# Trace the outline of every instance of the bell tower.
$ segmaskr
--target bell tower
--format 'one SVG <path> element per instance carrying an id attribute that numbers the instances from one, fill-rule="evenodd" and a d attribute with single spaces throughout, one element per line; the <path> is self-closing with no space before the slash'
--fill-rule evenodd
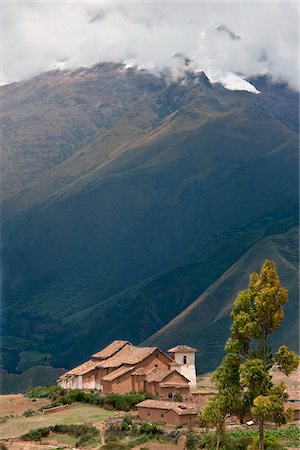
<path id="1" fill-rule="evenodd" d="M 176 370 L 184 376 L 190 381 L 190 386 L 191 390 L 196 390 L 196 373 L 195 358 L 195 354 L 197 350 L 191 347 L 184 345 L 179 345 L 175 347 L 168 350 L 172 359 L 176 360 L 176 365 L 174 365 L 174 369 Z"/>

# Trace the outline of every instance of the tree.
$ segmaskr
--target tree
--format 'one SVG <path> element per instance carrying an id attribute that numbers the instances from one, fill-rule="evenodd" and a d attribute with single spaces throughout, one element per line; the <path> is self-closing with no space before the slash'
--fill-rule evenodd
<path id="1" fill-rule="evenodd" d="M 282 372 L 288 375 L 297 368 L 299 361 L 297 355 L 289 350 L 285 345 L 281 345 L 274 358 L 269 342 L 269 337 L 279 327 L 284 316 L 283 307 L 288 299 L 288 293 L 286 289 L 281 287 L 274 263 L 270 260 L 266 260 L 259 273 L 251 273 L 248 289 L 239 292 L 235 301 L 231 316 L 232 320 L 231 335 L 226 344 L 225 348 L 226 354 L 220 366 L 216 371 L 214 375 L 218 390 L 218 394 L 214 401 L 215 405 L 225 405 L 220 409 L 224 425 L 227 414 L 240 416 L 241 421 L 247 412 L 251 412 L 253 416 L 259 423 L 259 449 L 264 450 L 264 432 L 266 420 L 281 425 L 289 420 L 291 412 L 285 409 L 286 392 L 284 384 L 273 386 L 270 370 L 275 363 Z M 212 401 L 207 404 L 202 415 L 208 421 L 213 403 Z M 211 422 L 218 432 L 218 426 L 211 418 Z M 226 398 L 227 402 L 221 402 L 222 398 Z"/>

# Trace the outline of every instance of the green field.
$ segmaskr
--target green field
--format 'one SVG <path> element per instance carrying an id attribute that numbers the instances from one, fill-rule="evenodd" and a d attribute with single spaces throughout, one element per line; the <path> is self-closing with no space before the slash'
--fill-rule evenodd
<path id="1" fill-rule="evenodd" d="M 110 411 L 94 406 L 79 404 L 76 403 L 71 405 L 68 409 L 47 415 L 40 414 L 29 417 L 24 417 L 24 416 L 8 419 L 6 422 L 0 423 L 0 438 L 5 438 L 18 437 L 33 429 L 50 426 L 58 424 L 83 424 L 87 422 L 98 422 L 104 420 L 108 417 L 113 415 L 116 411 Z"/>

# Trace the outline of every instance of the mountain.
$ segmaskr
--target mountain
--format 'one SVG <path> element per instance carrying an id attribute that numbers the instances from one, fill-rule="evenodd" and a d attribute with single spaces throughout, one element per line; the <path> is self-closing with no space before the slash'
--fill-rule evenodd
<path id="1" fill-rule="evenodd" d="M 248 286 L 249 276 L 251 272 L 259 270 L 267 255 L 275 261 L 282 285 L 287 287 L 289 291 L 289 300 L 285 308 L 285 317 L 281 328 L 277 330 L 272 338 L 273 345 L 278 347 L 283 342 L 289 342 L 292 348 L 299 352 L 299 336 L 297 332 L 298 326 L 295 316 L 299 317 L 299 304 L 298 300 L 299 286 L 299 251 L 298 247 L 299 239 L 298 228 L 293 228 L 285 233 L 266 237 L 255 244 L 233 265 L 203 292 L 198 298 L 171 321 L 143 343 L 151 346 L 155 345 L 165 349 L 170 348 L 177 341 L 190 343 L 199 350 L 197 357 L 198 371 L 203 372 L 213 369 L 219 364 L 225 341 L 228 336 L 231 323 L 230 315 L 234 300 L 238 292 Z"/>
<path id="2" fill-rule="evenodd" d="M 25 392 L 28 388 L 37 386 L 46 385 L 51 385 L 55 384 L 57 379 L 66 371 L 63 369 L 54 368 L 50 366 L 36 366 L 28 369 L 21 374 L 8 374 L 4 372 L 1 373 L 1 394 L 8 394 L 18 392 Z"/>
<path id="3" fill-rule="evenodd" d="M 266 78 L 254 80 L 262 94 L 226 90 L 220 84 L 211 84 L 204 74 L 186 74 L 183 80 L 170 82 L 169 78 L 153 76 L 145 71 L 127 70 L 122 65 L 102 64 L 92 68 L 70 72 L 51 72 L 23 82 L 2 87 L 1 123 L 4 129 L 2 150 L 6 156 L 3 160 L 2 240 L 1 244 L 3 315 L 3 366 L 10 371 L 22 371 L 37 365 L 71 366 L 81 361 L 113 339 L 124 338 L 138 344 L 157 332 L 189 306 L 248 251 L 260 242 L 288 232 L 298 224 L 298 164 L 297 95 L 283 85 L 272 86 Z M 223 353 L 219 343 L 213 362 Z M 224 339 L 229 326 L 224 322 Z M 266 258 L 271 247 L 265 246 Z M 289 287 L 294 290 L 294 280 Z"/>

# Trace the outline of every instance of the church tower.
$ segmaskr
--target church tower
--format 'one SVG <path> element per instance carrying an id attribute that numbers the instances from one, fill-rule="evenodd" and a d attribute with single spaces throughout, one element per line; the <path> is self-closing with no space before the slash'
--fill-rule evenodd
<path id="1" fill-rule="evenodd" d="M 175 347 L 168 350 L 172 359 L 176 360 L 176 365 L 172 366 L 171 367 L 179 372 L 189 380 L 190 380 L 190 386 L 191 390 L 196 390 L 196 373 L 195 358 L 195 354 L 197 350 L 191 347 L 184 345 L 179 345 Z"/>

